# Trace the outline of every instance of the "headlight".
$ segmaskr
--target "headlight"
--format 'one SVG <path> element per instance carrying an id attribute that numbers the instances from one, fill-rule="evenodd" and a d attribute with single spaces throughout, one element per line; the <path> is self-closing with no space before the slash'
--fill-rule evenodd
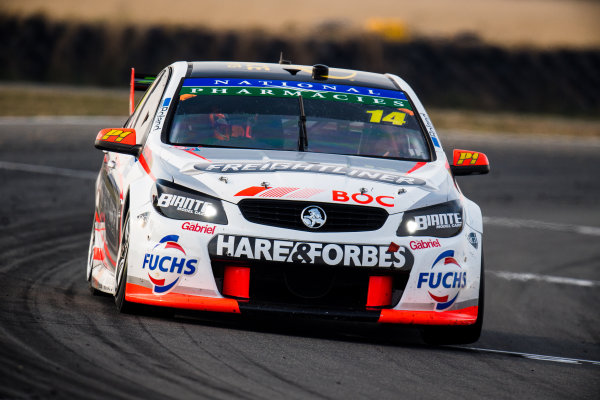
<path id="1" fill-rule="evenodd" d="M 407 211 L 404 214 L 403 219 L 397 231 L 397 236 L 419 236 L 448 237 L 455 236 L 461 231 L 463 224 L 463 213 L 459 200 L 449 202 Z"/>
<path id="2" fill-rule="evenodd" d="M 227 224 L 228 222 L 224 209 L 220 200 L 214 197 L 191 190 L 164 180 L 157 180 L 153 197 L 153 206 L 159 213 L 169 218 L 181 220 L 194 220 L 208 222 L 216 224 Z"/>

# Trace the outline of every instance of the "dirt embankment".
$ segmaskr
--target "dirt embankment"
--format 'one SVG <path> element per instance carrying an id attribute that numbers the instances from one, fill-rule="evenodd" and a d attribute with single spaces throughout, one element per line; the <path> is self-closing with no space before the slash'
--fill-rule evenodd
<path id="1" fill-rule="evenodd" d="M 213 30 L 239 30 L 258 29 L 270 34 L 301 37 L 317 32 L 330 34 L 332 30 L 356 34 L 363 30 L 379 32 L 397 40 L 406 40 L 418 37 L 433 38 L 449 38 L 467 33 L 478 36 L 485 42 L 506 47 L 525 46 L 544 48 L 567 47 L 571 48 L 600 47 L 600 2 L 593 0 L 374 0 L 367 1 L 349 0 L 305 0 L 298 2 L 275 0 L 163 0 L 104 0 L 100 1 L 62 0 L 58 1 L 38 0 L 3 0 L 0 4 L 0 12 L 24 16 L 41 13 L 54 20 L 111 24 L 117 26 L 131 25 L 140 26 L 166 25 L 192 27 L 202 27 Z"/>

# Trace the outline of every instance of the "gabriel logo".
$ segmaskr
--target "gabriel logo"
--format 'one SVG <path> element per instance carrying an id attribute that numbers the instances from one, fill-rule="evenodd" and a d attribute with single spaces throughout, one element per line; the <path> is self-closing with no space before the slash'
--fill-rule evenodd
<path id="1" fill-rule="evenodd" d="M 326 214 L 323 209 L 317 206 L 309 206 L 304 209 L 301 214 L 301 218 L 304 224 L 309 228 L 316 229 L 322 227 L 325 223 L 327 218 Z"/>

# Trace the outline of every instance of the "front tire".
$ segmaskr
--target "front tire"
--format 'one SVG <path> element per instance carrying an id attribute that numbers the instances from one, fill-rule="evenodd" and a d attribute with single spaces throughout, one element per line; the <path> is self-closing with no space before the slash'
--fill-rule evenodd
<path id="1" fill-rule="evenodd" d="M 422 338 L 427 344 L 436 345 L 461 344 L 468 344 L 476 342 L 480 337 L 482 331 L 484 311 L 484 301 L 485 287 L 483 251 L 482 253 L 478 311 L 476 322 L 472 325 L 460 326 L 432 326 L 424 327 L 421 332 Z"/>

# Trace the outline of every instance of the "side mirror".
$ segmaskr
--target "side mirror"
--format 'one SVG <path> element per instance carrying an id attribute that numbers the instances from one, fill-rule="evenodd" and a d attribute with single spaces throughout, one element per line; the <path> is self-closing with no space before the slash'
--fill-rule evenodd
<path id="1" fill-rule="evenodd" d="M 450 168 L 454 176 L 461 176 L 475 174 L 486 174 L 490 172 L 489 162 L 487 156 L 483 153 L 472 151 L 455 149 L 453 152 L 453 162 Z"/>
<path id="2" fill-rule="evenodd" d="M 136 144 L 136 134 L 135 129 L 123 128 L 108 128 L 106 129 L 102 129 L 98 134 L 95 141 L 95 147 L 99 149 L 114 152 L 132 155 L 138 157 L 141 150 L 141 145 Z"/>

